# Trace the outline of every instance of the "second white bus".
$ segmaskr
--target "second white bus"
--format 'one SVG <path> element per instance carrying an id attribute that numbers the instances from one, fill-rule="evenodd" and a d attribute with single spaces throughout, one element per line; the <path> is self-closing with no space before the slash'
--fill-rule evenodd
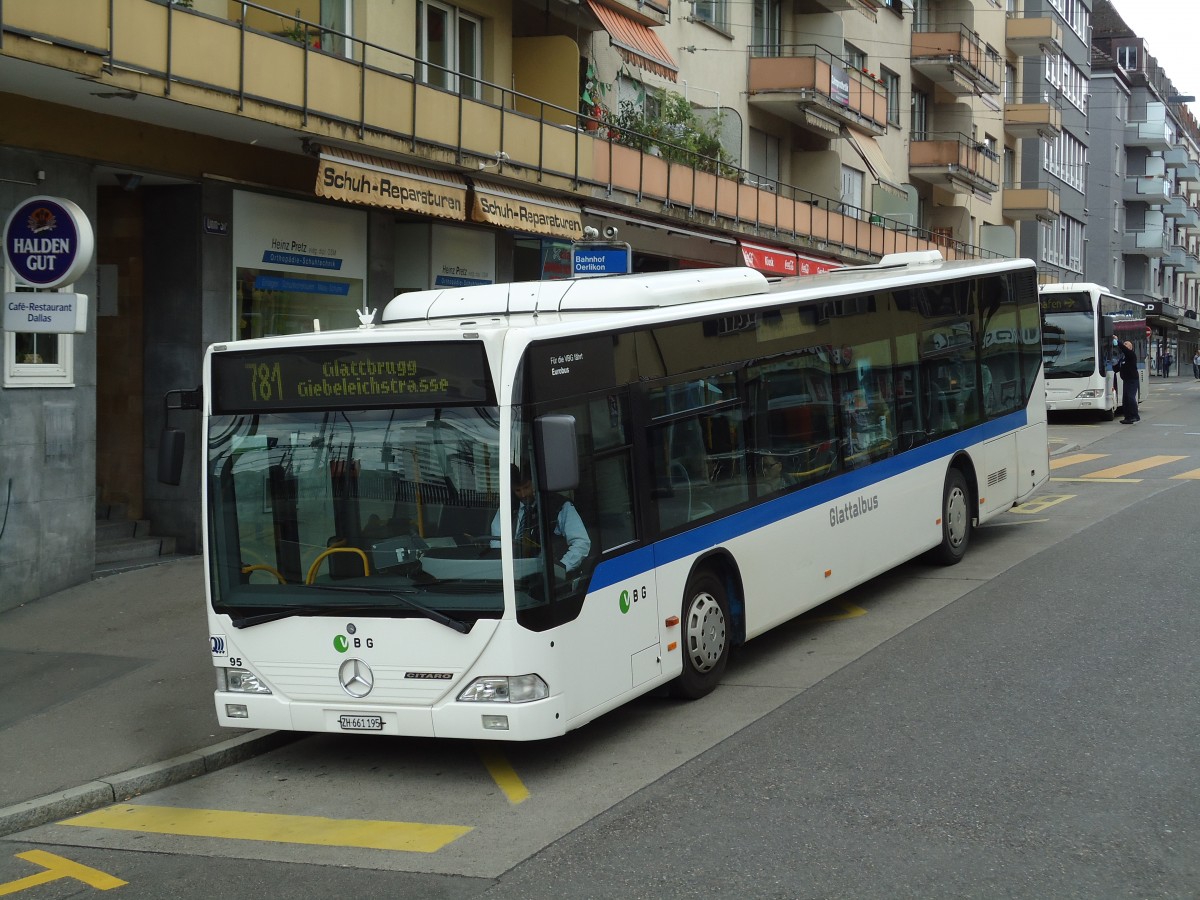
<path id="1" fill-rule="evenodd" d="M 1048 411 L 1092 411 L 1111 421 L 1120 405 L 1119 383 L 1112 370 L 1115 338 L 1132 340 L 1140 364 L 1146 359 L 1145 314 L 1143 304 L 1116 295 L 1099 285 L 1091 283 L 1064 283 L 1040 286 L 1039 290 L 1043 316 L 1042 335 Z M 1143 379 L 1142 394 L 1144 398 L 1146 385 Z"/>

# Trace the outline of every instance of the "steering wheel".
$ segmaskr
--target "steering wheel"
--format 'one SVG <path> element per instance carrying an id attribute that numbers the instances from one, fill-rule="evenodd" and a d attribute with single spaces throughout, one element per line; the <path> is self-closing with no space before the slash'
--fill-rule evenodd
<path id="1" fill-rule="evenodd" d="M 336 546 L 328 548 L 318 555 L 308 570 L 305 582 L 306 585 L 312 585 L 320 565 L 326 558 L 337 553 L 354 553 L 361 557 L 364 572 L 364 576 L 369 576 L 369 564 L 367 554 L 357 547 Z"/>

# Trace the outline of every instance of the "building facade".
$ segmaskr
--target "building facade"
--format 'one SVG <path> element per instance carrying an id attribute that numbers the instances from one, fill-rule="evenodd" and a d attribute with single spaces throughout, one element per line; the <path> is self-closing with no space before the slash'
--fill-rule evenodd
<path id="1" fill-rule="evenodd" d="M 246 3 L 229 0 L 131 0 L 63 4 L 10 0 L 0 6 L 0 113 L 9 124 L 0 151 L 0 213 L 40 195 L 70 199 L 85 210 L 96 230 L 95 260 L 71 288 L 91 298 L 88 327 L 81 335 L 4 333 L 0 415 L 0 605 L 14 605 L 88 579 L 96 568 L 99 519 L 110 510 L 191 554 L 201 547 L 198 483 L 204 452 L 195 412 L 167 411 L 166 392 L 196 387 L 205 346 L 234 338 L 357 325 L 359 310 L 380 310 L 394 295 L 429 287 L 567 276 L 573 243 L 596 233 L 630 243 L 634 270 L 746 264 L 780 275 L 875 262 L 887 253 L 936 248 L 948 257 L 1042 255 L 1048 223 L 1057 223 L 1068 178 L 1045 174 L 1047 141 L 1080 123 L 1039 81 L 1059 52 L 1087 59 L 1076 4 L 982 0 L 528 0 L 298 0 Z M 188 434 L 185 477 L 179 486 L 159 483 L 155 465 L 164 424 Z M 1084 222 L 1081 189 L 1061 207 Z M 6 293 L 24 289 L 6 267 Z"/>
<path id="2" fill-rule="evenodd" d="M 1152 371 L 1159 372 L 1166 355 L 1188 367 L 1198 347 L 1197 282 L 1200 277 L 1200 259 L 1197 254 L 1200 235 L 1198 130 L 1196 120 L 1141 38 L 1130 30 L 1109 0 L 1096 0 L 1092 59 L 1093 85 L 1089 122 L 1093 143 L 1088 195 L 1104 212 L 1088 228 L 1088 269 L 1094 279 L 1147 306 L 1151 335 Z"/>

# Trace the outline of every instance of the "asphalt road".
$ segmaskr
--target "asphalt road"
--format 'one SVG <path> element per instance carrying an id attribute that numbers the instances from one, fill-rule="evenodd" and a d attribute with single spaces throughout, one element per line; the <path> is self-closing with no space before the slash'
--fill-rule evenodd
<path id="1" fill-rule="evenodd" d="M 1200 632 L 1195 623 L 1200 504 L 1200 391 L 1186 386 L 1170 394 L 1150 395 L 1140 426 L 1058 422 L 1052 438 L 1073 447 L 1037 499 L 980 532 L 967 561 L 946 570 L 912 563 L 745 647 L 712 697 L 690 705 L 649 696 L 559 741 L 506 748 L 495 756 L 473 745 L 318 737 L 135 801 L 134 806 L 271 812 L 471 825 L 472 830 L 431 853 L 300 845 L 57 824 L 8 837 L 0 846 L 0 888 L 39 869 L 29 852 L 50 853 L 122 879 L 119 896 L 200 898 L 223 894 L 265 897 L 574 898 L 1200 898 L 1200 662 Z M 12 892 L 34 900 L 91 895 L 87 882 L 64 878 Z"/>

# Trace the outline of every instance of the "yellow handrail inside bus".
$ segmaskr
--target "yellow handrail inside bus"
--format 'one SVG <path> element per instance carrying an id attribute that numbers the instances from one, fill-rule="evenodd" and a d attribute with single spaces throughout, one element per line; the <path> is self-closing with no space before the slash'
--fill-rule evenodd
<path id="1" fill-rule="evenodd" d="M 337 553 L 356 553 L 361 557 L 364 570 L 364 576 L 369 576 L 369 564 L 367 555 L 364 551 L 356 547 L 342 547 L 330 547 L 319 554 L 310 567 L 307 573 L 305 584 L 309 585 L 313 583 L 320 564 L 328 557 Z"/>
<path id="2" fill-rule="evenodd" d="M 251 565 L 246 565 L 241 568 L 241 573 L 248 575 L 255 571 L 265 571 L 271 574 L 282 584 L 286 584 L 286 580 L 278 570 L 266 564 L 253 564 Z"/>

